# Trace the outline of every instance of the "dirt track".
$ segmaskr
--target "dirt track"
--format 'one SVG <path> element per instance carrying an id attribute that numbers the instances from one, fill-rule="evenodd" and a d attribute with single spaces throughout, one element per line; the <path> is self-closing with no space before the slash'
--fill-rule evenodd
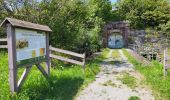
<path id="1" fill-rule="evenodd" d="M 136 96 L 140 98 L 142 100 L 154 100 L 154 98 L 149 88 L 148 89 L 145 85 L 141 84 L 141 81 L 143 77 L 139 73 L 135 71 L 133 65 L 128 62 L 122 51 L 123 50 L 119 50 L 120 58 L 113 58 L 111 55 L 113 51 L 114 50 L 110 50 L 110 52 L 108 56 L 108 59 L 104 60 L 102 64 L 101 65 L 101 72 L 96 76 L 96 80 L 83 90 L 80 93 L 76 98 L 76 100 L 127 100 L 132 96 Z M 136 78 L 137 82 L 137 87 L 133 88 L 129 87 L 125 84 L 122 83 L 118 78 L 122 76 L 125 73 L 127 73 L 132 76 Z"/>

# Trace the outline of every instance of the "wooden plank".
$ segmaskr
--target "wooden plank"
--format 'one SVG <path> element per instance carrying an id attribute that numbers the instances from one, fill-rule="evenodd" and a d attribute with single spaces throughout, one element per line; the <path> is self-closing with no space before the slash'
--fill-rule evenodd
<path id="1" fill-rule="evenodd" d="M 48 55 L 50 55 L 49 42 L 49 35 L 46 31 L 46 69 L 45 69 L 47 74 L 50 75 L 50 70 L 51 62 L 50 64 L 51 60 L 50 62 L 50 56 Z"/>
<path id="2" fill-rule="evenodd" d="M 85 60 L 86 56 L 83 60 L 83 64 L 84 64 L 82 67 L 83 67 L 83 73 L 85 73 L 85 63 L 86 58 Z M 84 55 L 85 57 L 85 52 Z"/>
<path id="3" fill-rule="evenodd" d="M 46 78 L 48 78 L 48 73 L 46 73 L 46 72 L 40 64 L 35 65 L 37 66 L 37 67 Z"/>
<path id="4" fill-rule="evenodd" d="M 169 54 L 168 56 L 167 54 L 165 58 L 167 59 L 165 60 L 169 60 L 170 58 Z"/>
<path id="5" fill-rule="evenodd" d="M 166 67 L 164 68 L 169 69 L 170 68 L 170 64 L 168 64 L 164 66 Z"/>
<path id="6" fill-rule="evenodd" d="M 26 64 L 21 65 L 17 65 L 17 68 L 23 68 L 23 67 L 35 65 L 41 63 L 46 62 L 46 60 L 42 60 L 38 61 Z"/>
<path id="7" fill-rule="evenodd" d="M 33 23 L 29 22 L 16 19 L 12 18 L 6 18 L 1 24 L 1 26 L 5 25 L 7 22 L 11 23 L 13 27 L 16 27 L 29 29 L 43 31 L 48 32 L 52 32 L 52 30 L 47 26 Z"/>
<path id="8" fill-rule="evenodd" d="M 0 45 L 0 48 L 8 48 L 8 46 L 6 45 Z"/>
<path id="9" fill-rule="evenodd" d="M 7 38 L 2 38 L 1 37 L 0 42 L 7 42 Z"/>
<path id="10" fill-rule="evenodd" d="M 17 73 L 16 58 L 16 41 L 15 34 L 15 30 L 12 26 L 11 24 L 7 24 L 7 32 L 8 46 L 8 57 L 9 71 L 9 79 L 10 89 L 12 93 L 14 93 L 18 91 L 17 80 Z"/>
<path id="11" fill-rule="evenodd" d="M 82 58 L 86 57 L 82 54 L 80 54 L 73 52 L 61 49 L 52 47 L 50 45 L 50 50 L 53 51 L 54 51 L 66 54 L 78 57 Z"/>
<path id="12" fill-rule="evenodd" d="M 76 64 L 81 65 L 83 66 L 84 64 L 84 62 L 82 62 L 71 59 L 66 58 L 59 56 L 51 54 L 50 53 L 50 57 L 56 59 L 63 61 L 64 61 Z"/>
<path id="13" fill-rule="evenodd" d="M 164 61 L 163 59 L 164 69 L 163 67 L 164 76 L 168 75 L 167 74 L 166 63 L 166 49 L 164 49 Z"/>
<path id="14" fill-rule="evenodd" d="M 29 73 L 32 66 L 28 66 L 30 67 L 26 67 L 21 77 L 18 82 L 18 91 L 20 89 L 23 83 L 28 75 L 28 73 Z"/>

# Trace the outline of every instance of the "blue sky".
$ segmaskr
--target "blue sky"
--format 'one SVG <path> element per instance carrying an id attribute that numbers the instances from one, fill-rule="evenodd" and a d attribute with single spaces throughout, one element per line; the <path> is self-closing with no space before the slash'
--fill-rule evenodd
<path id="1" fill-rule="evenodd" d="M 113 3 L 114 3 L 118 0 L 109 0 Z"/>

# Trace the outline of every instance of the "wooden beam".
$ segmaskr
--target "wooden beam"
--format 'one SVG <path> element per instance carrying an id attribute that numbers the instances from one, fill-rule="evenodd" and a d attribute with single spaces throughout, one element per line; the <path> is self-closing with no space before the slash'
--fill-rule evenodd
<path id="1" fill-rule="evenodd" d="M 46 68 L 45 69 L 47 74 L 50 75 L 50 70 L 51 62 L 50 64 L 51 60 L 50 62 L 50 56 L 48 55 L 50 55 L 49 42 L 49 35 L 46 31 Z"/>
<path id="2" fill-rule="evenodd" d="M 166 55 L 166 60 L 169 60 L 170 58 L 170 56 Z"/>
<path id="3" fill-rule="evenodd" d="M 82 68 L 83 66 L 83 73 L 85 73 L 85 62 L 86 58 L 85 60 L 86 56 L 85 58 L 85 53 L 83 54 L 84 56 L 83 63 Z"/>
<path id="4" fill-rule="evenodd" d="M 18 82 L 18 91 L 20 89 L 23 83 L 28 75 L 28 73 L 29 73 L 32 66 L 28 66 L 30 67 L 26 67 L 19 81 Z"/>
<path id="5" fill-rule="evenodd" d="M 8 48 L 8 46 L 6 45 L 0 45 L 0 48 Z"/>
<path id="6" fill-rule="evenodd" d="M 7 38 L 2 38 L 1 37 L 0 42 L 7 42 Z"/>
<path id="7" fill-rule="evenodd" d="M 165 69 L 169 69 L 170 68 L 170 64 L 166 64 L 168 65 L 165 65 Z"/>
<path id="8" fill-rule="evenodd" d="M 71 59 L 66 58 L 59 56 L 51 54 L 50 53 L 50 57 L 53 58 L 63 61 L 64 61 L 76 64 L 81 65 L 83 66 L 84 64 L 84 62 L 82 62 Z"/>
<path id="9" fill-rule="evenodd" d="M 164 66 L 163 71 L 165 77 L 167 75 L 166 62 L 166 49 L 164 49 L 164 63 L 163 61 Z"/>
<path id="10" fill-rule="evenodd" d="M 22 28 L 28 29 L 42 31 L 48 32 L 52 32 L 52 30 L 47 26 L 33 23 L 29 22 L 16 19 L 12 18 L 6 18 L 1 24 L 1 26 L 5 25 L 8 21 L 13 27 L 18 27 L 24 29 Z"/>
<path id="11" fill-rule="evenodd" d="M 54 51 L 66 54 L 78 57 L 82 58 L 86 57 L 82 54 L 80 54 L 73 52 L 61 49 L 52 47 L 50 45 L 50 50 L 53 51 Z"/>
<path id="12" fill-rule="evenodd" d="M 17 72 L 16 57 L 16 43 L 15 30 L 12 26 L 11 24 L 7 24 L 7 32 L 8 46 L 8 57 L 9 71 L 9 79 L 10 89 L 13 94 L 18 91 L 17 80 Z"/>
<path id="13" fill-rule="evenodd" d="M 21 65 L 17 65 L 17 68 L 22 68 L 26 66 L 30 66 L 35 65 L 41 63 L 46 62 L 46 60 L 41 60 L 39 61 L 30 63 Z"/>
<path id="14" fill-rule="evenodd" d="M 40 64 L 36 64 L 37 67 L 46 78 L 48 78 L 48 74 L 43 68 Z"/>

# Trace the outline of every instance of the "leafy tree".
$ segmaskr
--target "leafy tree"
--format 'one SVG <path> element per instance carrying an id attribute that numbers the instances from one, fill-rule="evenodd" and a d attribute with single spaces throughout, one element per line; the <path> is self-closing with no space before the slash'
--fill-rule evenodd
<path id="1" fill-rule="evenodd" d="M 122 17 L 123 15 L 124 19 L 124 20 L 128 20 L 133 28 L 137 28 L 142 29 L 147 27 L 151 27 L 155 28 L 155 27 L 159 26 L 159 24 L 165 23 L 170 19 L 169 14 L 170 16 L 170 4 L 168 0 L 122 0 L 122 1 L 118 3 L 117 9 L 120 11 Z"/>
<path id="2" fill-rule="evenodd" d="M 2 20 L 6 17 L 11 17 L 36 23 L 48 25 L 53 31 L 50 35 L 50 44 L 56 47 L 57 47 L 70 50 L 74 50 L 78 52 L 85 52 L 89 54 L 90 54 L 100 49 L 101 45 L 101 30 L 104 24 L 104 23 L 108 22 L 113 19 L 112 18 L 112 8 L 111 4 L 109 0 L 42 0 L 41 2 L 37 2 L 37 0 L 26 0 L 22 2 L 20 2 L 13 0 L 1 0 L 0 3 L 1 4 L 0 9 L 0 20 Z M 0 32 L 1 35 L 3 33 L 1 32 Z"/>

